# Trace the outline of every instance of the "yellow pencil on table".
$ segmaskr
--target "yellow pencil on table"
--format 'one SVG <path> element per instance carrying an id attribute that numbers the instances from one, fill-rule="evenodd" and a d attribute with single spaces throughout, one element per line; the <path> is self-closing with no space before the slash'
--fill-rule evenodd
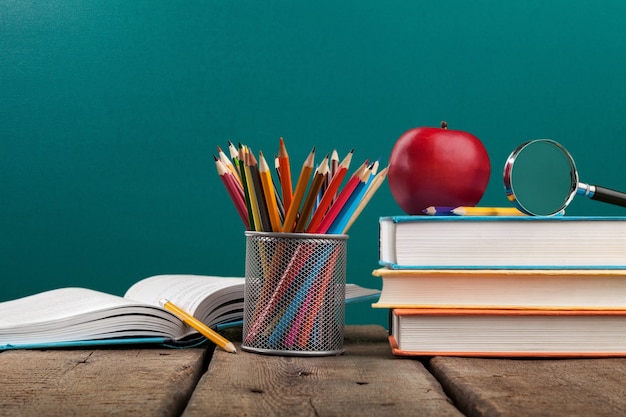
<path id="1" fill-rule="evenodd" d="M 233 343 L 229 341 L 225 338 L 185 311 L 168 300 L 163 298 L 160 301 L 161 306 L 174 314 L 178 317 L 185 323 L 196 330 L 201 334 L 229 353 L 237 353 L 236 349 Z"/>

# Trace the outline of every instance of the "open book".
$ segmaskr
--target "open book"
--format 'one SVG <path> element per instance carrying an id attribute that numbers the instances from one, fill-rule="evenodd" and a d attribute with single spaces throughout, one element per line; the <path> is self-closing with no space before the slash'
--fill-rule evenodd
<path id="1" fill-rule="evenodd" d="M 155 343 L 180 347 L 196 345 L 204 341 L 204 337 L 188 326 L 172 313 L 161 307 L 159 302 L 163 297 L 168 299 L 210 327 L 218 330 L 231 326 L 241 325 L 243 318 L 245 278 L 190 275 L 158 275 L 146 278 L 132 285 L 122 297 L 84 288 L 62 288 L 0 303 L 0 350 L 13 349 L 108 345 L 119 344 Z M 346 301 L 377 300 L 380 291 L 360 287 L 354 284 L 346 284 Z"/>

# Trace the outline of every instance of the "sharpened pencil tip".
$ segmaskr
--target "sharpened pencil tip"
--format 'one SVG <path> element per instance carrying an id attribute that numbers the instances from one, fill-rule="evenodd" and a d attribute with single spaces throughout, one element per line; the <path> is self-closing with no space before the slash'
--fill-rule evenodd
<path id="1" fill-rule="evenodd" d="M 227 352 L 232 353 L 237 353 L 237 351 L 233 343 L 231 341 L 224 346 L 224 350 Z"/>

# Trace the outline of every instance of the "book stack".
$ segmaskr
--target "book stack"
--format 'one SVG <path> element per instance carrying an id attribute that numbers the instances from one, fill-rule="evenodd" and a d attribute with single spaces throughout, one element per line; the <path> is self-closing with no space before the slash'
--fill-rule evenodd
<path id="1" fill-rule="evenodd" d="M 373 275 L 383 279 L 380 299 L 372 307 L 390 309 L 390 344 L 394 354 L 429 356 L 434 355 L 519 357 L 524 356 L 557 357 L 591 357 L 626 356 L 626 217 L 602 217 L 462 216 L 397 216 L 380 218 L 379 263 L 384 267 L 374 270 Z"/>

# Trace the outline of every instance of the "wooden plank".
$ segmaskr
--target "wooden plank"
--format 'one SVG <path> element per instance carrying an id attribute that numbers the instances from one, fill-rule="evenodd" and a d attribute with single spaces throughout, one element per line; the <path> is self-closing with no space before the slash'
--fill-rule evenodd
<path id="1" fill-rule="evenodd" d="M 242 351 L 238 343 L 238 354 L 229 354 L 219 350 L 215 351 L 207 372 L 201 379 L 184 413 L 183 417 L 208 416 L 359 416 L 363 417 L 384 415 L 405 416 L 427 415 L 432 416 L 462 416 L 445 395 L 437 382 L 419 360 L 398 358 L 392 356 L 387 339 L 387 333 L 381 326 L 347 326 L 344 345 L 345 351 L 344 355 L 325 357 L 301 357 L 262 355 Z"/>
<path id="2" fill-rule="evenodd" d="M 202 372 L 206 350 L 198 348 L 181 350 L 160 348 L 134 349 L 115 349 L 79 350 L 30 350 L 8 351 L 0 353 L 0 367 L 3 377 L 3 383 L 0 387 L 0 416 L 90 415 L 177 416 L 182 412 Z"/>
<path id="3" fill-rule="evenodd" d="M 513 417 L 532 416 L 607 416 L 626 415 L 626 359 L 572 359 L 550 360 L 500 359 L 437 357 L 430 360 L 429 368 L 462 412 L 469 416 L 509 416 Z"/>

